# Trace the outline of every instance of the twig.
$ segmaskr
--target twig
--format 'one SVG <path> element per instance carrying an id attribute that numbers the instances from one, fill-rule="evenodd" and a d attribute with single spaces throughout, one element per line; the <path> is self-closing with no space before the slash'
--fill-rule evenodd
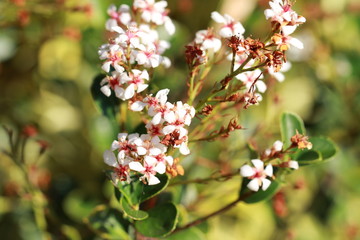
<path id="1" fill-rule="evenodd" d="M 232 208 L 237 205 L 237 204 L 253 194 L 253 192 L 248 192 L 248 193 L 242 196 L 239 196 L 236 200 L 232 202 L 220 209 L 210 214 L 193 221 L 189 223 L 182 227 L 177 228 L 171 233 L 173 234 L 177 232 L 182 231 L 194 226 L 198 225 L 212 217 L 220 214 Z"/>

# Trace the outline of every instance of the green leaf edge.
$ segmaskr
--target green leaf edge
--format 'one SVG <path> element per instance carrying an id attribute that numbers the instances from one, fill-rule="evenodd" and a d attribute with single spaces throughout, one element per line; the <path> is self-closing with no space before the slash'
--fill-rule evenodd
<path id="1" fill-rule="evenodd" d="M 120 204 L 124 213 L 126 213 L 128 217 L 129 217 L 134 220 L 143 220 L 147 218 L 149 216 L 147 212 L 140 210 L 138 210 L 132 209 L 132 207 L 128 202 L 126 198 L 122 197 L 120 200 Z M 144 214 L 144 216 L 142 217 L 135 216 L 134 213 L 135 212 L 136 212 L 135 214 Z"/>

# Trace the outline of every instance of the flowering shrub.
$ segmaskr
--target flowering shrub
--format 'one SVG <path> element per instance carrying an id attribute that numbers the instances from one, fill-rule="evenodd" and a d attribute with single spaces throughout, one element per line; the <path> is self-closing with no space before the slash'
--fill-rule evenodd
<path id="1" fill-rule="evenodd" d="M 108 102 L 105 98 L 114 95 L 119 99 L 123 115 L 133 111 L 141 120 L 137 132 L 121 131 L 103 155 L 104 162 L 112 168 L 107 172 L 115 190 L 124 217 L 117 216 L 117 210 L 110 208 L 100 208 L 87 219 L 88 223 L 108 237 L 126 239 L 133 234 L 131 228 L 135 228 L 135 238 L 173 236 L 205 221 L 211 217 L 228 210 L 239 202 L 254 203 L 268 199 L 275 194 L 285 180 L 284 176 L 301 166 L 323 161 L 332 157 L 335 153 L 335 146 L 325 138 L 307 138 L 302 120 L 294 113 L 283 113 L 280 120 L 281 132 L 281 140 L 276 140 L 272 147 L 261 151 L 249 142 L 249 150 L 254 158 L 239 168 L 218 177 L 181 181 L 176 180 L 175 176 L 186 174 L 180 162 L 202 141 L 213 141 L 229 137 L 232 132 L 244 129 L 238 122 L 237 117 L 240 111 L 245 114 L 247 108 L 260 104 L 272 80 L 284 81 L 284 74 L 291 66 L 286 57 L 286 52 L 293 47 L 300 49 L 305 48 L 300 40 L 291 36 L 306 20 L 292 9 L 292 3 L 288 1 L 274 0 L 269 2 L 270 8 L 265 10 L 265 16 L 271 25 L 271 30 L 268 38 L 263 40 L 251 37 L 244 37 L 245 29 L 242 24 L 227 14 L 212 12 L 211 17 L 218 25 L 216 29 L 211 28 L 197 32 L 193 41 L 185 47 L 186 62 L 189 69 L 187 97 L 173 103 L 168 101 L 169 89 L 161 89 L 156 92 L 152 92 L 151 82 L 155 68 L 162 67 L 168 68 L 171 64 L 165 50 L 170 48 L 170 43 L 161 38 L 160 30 L 164 28 L 169 36 L 175 33 L 175 27 L 169 16 L 166 1 L 142 0 L 134 0 L 132 6 L 122 5 L 118 8 L 112 5 L 108 10 L 110 18 L 106 23 L 106 30 L 112 33 L 112 38 L 99 48 L 99 56 L 102 61 L 102 68 L 106 73 L 98 87 L 104 96 L 96 96 L 103 108 Z M 208 182 L 213 180 L 228 179 L 236 176 L 242 177 L 238 198 L 224 207 L 204 217 L 185 224 L 178 224 L 179 211 L 174 201 L 164 203 L 158 199 L 171 181 L 171 185 Z M 207 82 L 207 77 L 216 64 L 224 60 L 229 62 L 229 72 L 209 89 Z M 225 127 L 210 127 L 209 123 L 218 119 L 232 108 L 232 117 Z M 116 218 L 116 226 L 107 224 Z M 187 237 L 191 239 L 191 231 Z"/>

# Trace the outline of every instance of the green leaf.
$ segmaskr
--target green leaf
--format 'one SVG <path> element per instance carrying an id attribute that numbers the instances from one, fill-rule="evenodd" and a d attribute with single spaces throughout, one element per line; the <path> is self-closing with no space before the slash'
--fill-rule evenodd
<path id="1" fill-rule="evenodd" d="M 102 79 L 106 77 L 106 75 L 102 74 L 100 74 L 95 77 L 91 86 L 91 90 L 92 96 L 96 104 L 102 113 L 102 114 L 106 116 L 112 120 L 115 120 L 116 116 L 116 114 L 118 111 L 119 101 L 114 94 L 108 97 L 103 94 L 100 89 L 101 88 L 100 84 L 102 80 Z"/>
<path id="2" fill-rule="evenodd" d="M 303 166 L 315 163 L 319 163 L 332 158 L 337 152 L 337 148 L 335 144 L 329 139 L 322 137 L 313 137 L 309 138 L 309 142 L 311 142 L 313 146 L 311 150 L 303 149 L 305 150 L 299 150 L 294 154 L 292 155 L 292 159 L 296 160 L 298 161 L 300 166 Z"/>
<path id="3" fill-rule="evenodd" d="M 281 185 L 277 180 L 271 181 L 271 182 L 270 186 L 264 191 L 260 188 L 258 192 L 253 192 L 249 189 L 247 188 L 247 184 L 248 184 L 250 180 L 246 179 L 244 179 L 242 183 L 241 191 L 240 192 L 240 196 L 244 196 L 248 194 L 250 195 L 244 199 L 244 202 L 249 204 L 267 200 L 269 199 L 277 192 Z"/>
<path id="4" fill-rule="evenodd" d="M 299 116 L 293 113 L 284 112 L 286 113 L 282 113 L 280 121 L 281 134 L 283 143 L 284 143 L 284 149 L 288 148 L 291 144 L 291 137 L 295 135 L 297 130 L 299 134 L 305 134 L 305 129 L 303 121 Z"/>
<path id="5" fill-rule="evenodd" d="M 156 206 L 148 211 L 149 217 L 144 220 L 135 222 L 135 228 L 143 235 L 149 237 L 163 237 L 171 233 L 175 229 L 178 219 L 178 210 L 173 203 L 167 203 L 165 204 Z"/>
<path id="6" fill-rule="evenodd" d="M 137 205 L 154 196 L 158 194 L 166 188 L 169 182 L 169 177 L 165 174 L 159 175 L 158 173 L 157 177 L 159 178 L 160 182 L 159 184 L 153 185 L 146 185 L 139 180 L 137 179 L 133 181 L 130 183 L 123 182 L 119 182 L 117 186 L 120 192 L 125 196 L 131 206 Z"/>
<path id="7" fill-rule="evenodd" d="M 112 208 L 107 207 L 104 205 L 100 205 L 94 209 L 93 213 L 87 218 L 83 221 L 87 224 L 98 234 L 99 234 L 102 239 L 123 239 L 125 240 L 130 239 L 127 233 L 128 225 L 129 227 L 129 222 L 122 218 L 122 214 L 119 210 Z"/>
<path id="8" fill-rule="evenodd" d="M 180 231 L 165 238 L 163 239 L 170 240 L 184 240 L 188 239 L 195 240 L 205 240 L 207 239 L 204 233 L 199 230 L 199 229 L 195 227 L 191 227 L 191 228 L 181 231 Z"/>
<path id="9" fill-rule="evenodd" d="M 308 140 L 313 144 L 313 145 L 312 149 L 321 153 L 322 160 L 327 160 L 333 157 L 337 152 L 337 148 L 335 144 L 329 139 L 324 137 L 313 137 Z"/>
<path id="10" fill-rule="evenodd" d="M 133 208 L 134 207 L 130 205 L 126 199 L 127 198 L 123 198 L 125 197 L 121 198 L 120 203 L 124 212 L 131 218 L 135 220 L 143 220 L 147 218 L 148 217 L 148 213 L 144 211 L 140 210 L 137 210 Z"/>

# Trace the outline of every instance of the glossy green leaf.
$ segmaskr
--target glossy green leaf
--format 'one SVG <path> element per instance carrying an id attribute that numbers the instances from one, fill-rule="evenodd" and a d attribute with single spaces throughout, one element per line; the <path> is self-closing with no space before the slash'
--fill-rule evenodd
<path id="1" fill-rule="evenodd" d="M 120 203 L 123 210 L 128 216 L 129 217 L 135 220 L 143 220 L 147 218 L 148 217 L 148 213 L 144 211 L 140 210 L 136 210 L 134 207 L 129 204 L 125 197 L 123 197 L 122 199 L 121 197 Z"/>
<path id="2" fill-rule="evenodd" d="M 143 235 L 149 237 L 164 237 L 169 234 L 175 229 L 178 219 L 178 214 L 179 216 L 178 210 L 173 203 L 167 203 L 165 204 L 156 206 L 148 211 L 149 217 L 144 220 L 135 222 L 135 228 Z"/>
<path id="3" fill-rule="evenodd" d="M 292 157 L 293 159 L 298 161 L 300 166 L 308 165 L 310 164 L 322 162 L 331 158 L 336 155 L 337 149 L 337 148 L 335 144 L 330 140 L 326 138 L 322 137 L 313 137 L 309 138 L 309 140 L 313 145 L 312 149 L 310 150 L 305 149 L 303 150 L 298 150 Z"/>
<path id="4" fill-rule="evenodd" d="M 297 130 L 299 134 L 305 134 L 305 129 L 303 121 L 299 116 L 293 113 L 284 112 L 286 113 L 282 113 L 280 121 L 281 134 L 282 140 L 284 143 L 284 149 L 288 148 L 291 144 L 291 137 L 295 135 Z"/>
<path id="5" fill-rule="evenodd" d="M 130 238 L 127 233 L 128 225 L 129 227 L 129 222 L 125 220 L 122 216 L 122 214 L 119 210 L 102 205 L 95 208 L 93 212 L 89 217 L 84 220 L 97 234 L 99 234 L 102 239 L 123 239 L 125 240 Z"/>
<path id="6" fill-rule="evenodd" d="M 170 240 L 184 240 L 188 239 L 195 240 L 205 240 L 207 239 L 204 233 L 199 230 L 199 229 L 195 227 L 191 227 L 191 228 L 181 231 L 178 232 L 169 236 L 163 239 Z"/>
<path id="7" fill-rule="evenodd" d="M 313 137 L 308 140 L 313 144 L 313 145 L 312 149 L 321 153 L 322 160 L 327 160 L 333 157 L 337 152 L 337 148 L 335 144 L 329 139 L 324 137 Z"/>
<path id="8" fill-rule="evenodd" d="M 278 181 L 275 180 L 270 182 L 272 183 L 270 185 L 264 192 L 261 188 L 257 191 L 259 192 L 253 192 L 249 189 L 247 187 L 248 182 L 249 184 L 249 180 L 248 179 L 244 179 L 242 185 L 240 193 L 240 196 L 244 196 L 248 195 L 249 196 L 244 199 L 244 202 L 251 204 L 252 203 L 256 203 L 262 201 L 268 200 L 269 199 L 277 192 L 281 185 Z"/>
<path id="9" fill-rule="evenodd" d="M 160 183 L 155 185 L 147 185 L 143 183 L 139 180 L 137 179 L 131 182 L 130 184 L 125 182 L 119 182 L 117 186 L 119 190 L 124 196 L 128 200 L 129 204 L 133 206 L 139 204 L 152 197 L 158 194 L 165 189 L 169 182 L 169 177 L 165 174 L 161 174 L 163 175 L 157 175 L 160 181 Z"/>

